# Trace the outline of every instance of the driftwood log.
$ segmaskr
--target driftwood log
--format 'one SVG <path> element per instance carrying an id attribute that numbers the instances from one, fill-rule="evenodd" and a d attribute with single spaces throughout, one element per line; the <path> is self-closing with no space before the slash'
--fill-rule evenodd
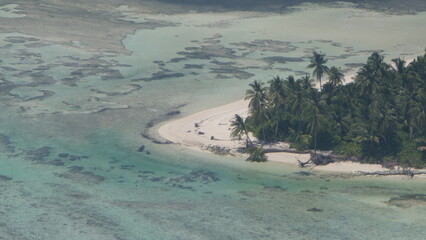
<path id="1" fill-rule="evenodd" d="M 412 178 L 416 175 L 425 175 L 426 173 L 426 171 L 413 170 L 409 169 L 405 169 L 401 170 L 392 170 L 386 171 L 368 172 L 360 172 L 361 175 L 366 175 L 381 176 L 385 176 L 400 175 L 404 176 L 404 175 L 408 176 Z"/>
<path id="2" fill-rule="evenodd" d="M 309 164 L 311 163 L 311 162 L 310 158 L 308 161 L 304 162 L 300 161 L 297 157 L 296 159 L 298 161 L 300 169 L 301 168 L 307 167 L 305 166 Z"/>
<path id="3" fill-rule="evenodd" d="M 316 165 L 326 165 L 337 161 L 338 159 L 337 160 L 336 156 L 332 155 L 314 154 L 311 153 L 311 156 L 309 160 L 315 164 Z"/>

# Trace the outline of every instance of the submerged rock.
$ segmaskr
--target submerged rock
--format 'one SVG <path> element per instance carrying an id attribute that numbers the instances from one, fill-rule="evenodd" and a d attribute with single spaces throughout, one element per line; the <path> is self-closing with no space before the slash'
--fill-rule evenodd
<path id="1" fill-rule="evenodd" d="M 138 152 L 143 152 L 145 148 L 145 147 L 146 146 L 142 145 L 138 148 Z"/>
<path id="2" fill-rule="evenodd" d="M 282 192 L 287 191 L 287 188 L 284 188 L 280 186 L 264 186 L 264 189 L 267 190 L 275 192 Z"/>
<path id="3" fill-rule="evenodd" d="M 49 156 L 52 149 L 52 148 L 48 146 L 46 146 L 33 150 L 29 150 L 25 151 L 26 157 L 26 159 L 39 162 L 44 161 L 47 156 Z"/>
<path id="4" fill-rule="evenodd" d="M 196 180 L 201 181 L 206 183 L 209 182 L 215 182 L 220 181 L 220 177 L 219 179 L 214 173 L 210 171 L 200 170 L 194 170 L 189 174 Z"/>
<path id="5" fill-rule="evenodd" d="M 173 111 L 169 112 L 165 115 L 169 116 L 173 116 L 177 115 L 181 113 L 180 111 Z"/>
<path id="6" fill-rule="evenodd" d="M 85 156 L 79 156 L 66 153 L 61 153 L 57 155 L 59 156 L 57 157 L 63 158 L 67 159 L 65 160 L 74 161 L 84 159 L 89 157 Z"/>
<path id="7" fill-rule="evenodd" d="M 159 182 L 165 179 L 166 178 L 161 176 L 159 177 L 154 177 L 150 179 L 152 182 Z"/>
<path id="8" fill-rule="evenodd" d="M 64 164 L 61 160 L 57 159 L 54 160 L 49 162 L 48 163 L 48 164 L 56 166 L 63 166 Z"/>
<path id="9" fill-rule="evenodd" d="M 187 190 L 195 191 L 192 187 L 188 186 L 186 186 L 179 184 L 172 184 L 172 187 L 175 187 L 180 189 Z"/>
<path id="10" fill-rule="evenodd" d="M 67 168 L 71 169 L 70 170 L 70 171 L 79 172 L 77 171 L 82 171 L 84 168 L 80 166 L 71 166 Z"/>
<path id="11" fill-rule="evenodd" d="M 415 206 L 426 205 L 426 194 L 404 194 L 397 197 L 392 198 L 386 202 L 385 203 L 391 206 L 394 206 L 402 208 L 409 208 Z"/>
<path id="12" fill-rule="evenodd" d="M 60 156 L 58 157 L 65 158 L 69 156 L 69 154 L 65 153 L 61 153 L 57 155 Z"/>
<path id="13" fill-rule="evenodd" d="M 70 171 L 57 175 L 60 177 L 80 182 L 87 184 L 97 184 L 105 180 L 105 177 L 93 174 L 94 173 L 88 172 L 84 172 L 77 170 L 70 170 Z"/>
<path id="14" fill-rule="evenodd" d="M 302 176 L 310 176 L 315 174 L 310 172 L 304 171 L 298 171 L 300 172 L 296 172 L 294 173 Z"/>
<path id="15" fill-rule="evenodd" d="M 135 165 L 120 165 L 120 169 L 127 170 L 129 170 L 135 167 Z"/>
<path id="16" fill-rule="evenodd" d="M 316 212 L 322 212 L 325 210 L 321 209 L 314 207 L 315 208 L 311 208 L 307 209 L 307 211 Z"/>
<path id="17" fill-rule="evenodd" d="M 7 135 L 1 134 L 0 135 L 0 150 L 6 152 L 15 152 L 15 148 L 10 140 L 10 139 Z"/>
<path id="18" fill-rule="evenodd" d="M 200 183 L 204 184 L 208 184 L 214 182 L 220 181 L 220 178 L 216 177 L 214 173 L 209 171 L 201 170 L 193 170 L 188 175 L 178 176 L 180 177 L 169 178 L 167 182 L 165 183 L 170 186 L 182 189 L 190 190 L 194 190 L 193 187 L 181 185 L 186 183 L 189 184 Z"/>
<path id="19" fill-rule="evenodd" d="M 4 175 L 0 175 L 0 180 L 3 181 L 8 181 L 12 180 L 12 178 Z"/>
<path id="20" fill-rule="evenodd" d="M 193 178 L 189 176 L 179 176 L 181 177 L 171 178 L 169 180 L 169 182 L 186 183 L 194 182 L 197 181 Z"/>

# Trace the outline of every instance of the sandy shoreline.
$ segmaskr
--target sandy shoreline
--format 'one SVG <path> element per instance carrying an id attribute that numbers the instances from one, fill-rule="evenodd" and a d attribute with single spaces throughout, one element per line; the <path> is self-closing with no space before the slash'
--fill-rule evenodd
<path id="1" fill-rule="evenodd" d="M 215 145 L 231 149 L 231 152 L 236 153 L 237 148 L 245 146 L 242 141 L 232 140 L 230 136 L 231 129 L 230 122 L 236 113 L 245 118 L 248 113 L 248 101 L 240 100 L 235 102 L 221 106 L 205 110 L 180 119 L 170 121 L 160 126 L 158 133 L 164 138 L 176 144 L 198 151 L 205 151 L 204 148 L 209 145 Z M 377 164 L 362 164 L 354 162 L 340 162 L 322 166 L 317 166 L 313 169 L 334 172 L 344 172 L 349 173 L 366 172 L 386 171 L 390 170 Z M 277 153 L 267 153 L 268 161 L 275 162 L 298 165 L 297 158 L 301 161 L 306 161 L 310 158 L 310 154 L 298 154 L 292 153 L 281 152 Z M 289 145 L 285 143 L 273 146 L 285 149 L 289 149 Z"/>

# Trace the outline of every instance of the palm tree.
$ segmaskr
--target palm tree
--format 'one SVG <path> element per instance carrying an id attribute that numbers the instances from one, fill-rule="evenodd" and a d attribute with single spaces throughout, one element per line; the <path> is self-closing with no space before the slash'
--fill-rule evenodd
<path id="1" fill-rule="evenodd" d="M 379 54 L 378 52 L 374 52 L 367 60 L 367 65 L 369 65 L 372 69 L 376 77 L 381 77 L 385 75 L 387 70 L 391 67 L 386 63 L 384 61 L 384 56 Z"/>
<path id="2" fill-rule="evenodd" d="M 291 85 L 289 81 L 289 94 L 287 100 L 288 105 L 288 109 L 291 115 L 296 116 L 297 120 L 297 130 L 299 135 L 302 131 L 302 114 L 303 106 L 307 98 L 310 94 L 317 90 L 313 86 L 312 82 L 308 75 L 305 76 L 297 80 Z"/>
<path id="3" fill-rule="evenodd" d="M 287 80 L 287 81 L 290 86 L 295 84 L 295 80 L 293 75 L 289 75 L 286 80 Z"/>
<path id="4" fill-rule="evenodd" d="M 308 66 L 308 68 L 314 68 L 313 74 L 319 82 L 320 84 L 320 90 L 321 88 L 321 80 L 323 76 L 329 72 L 329 68 L 326 66 L 324 65 L 326 64 L 328 60 L 326 59 L 325 58 L 325 54 L 318 53 L 315 51 L 314 50 L 313 55 L 310 59 L 310 63 Z"/>
<path id="5" fill-rule="evenodd" d="M 248 85 L 252 88 L 247 90 L 246 91 L 246 95 L 245 100 L 250 100 L 249 105 L 249 109 L 252 114 L 256 114 L 260 112 L 262 108 L 266 105 L 267 100 L 265 87 L 263 87 L 264 83 L 256 80 Z"/>
<path id="6" fill-rule="evenodd" d="M 418 103 L 411 109 L 410 113 L 412 121 L 413 129 L 422 130 L 426 129 L 426 108 Z"/>
<path id="7" fill-rule="evenodd" d="M 304 101 L 304 92 L 302 89 L 301 84 L 301 80 L 297 80 L 294 84 L 290 85 L 291 89 L 288 99 L 288 109 L 291 115 L 296 116 L 297 118 L 298 126 L 297 130 L 299 135 L 301 131 L 301 107 Z"/>
<path id="8" fill-rule="evenodd" d="M 313 136 L 314 140 L 314 153 L 316 156 L 317 142 L 317 137 L 318 133 L 323 125 L 323 115 L 321 112 L 321 104 L 320 100 L 319 93 L 315 92 L 312 92 L 309 99 L 307 99 L 303 107 L 302 113 L 305 118 L 306 116 L 307 122 L 307 131 Z"/>
<path id="9" fill-rule="evenodd" d="M 395 65 L 395 69 L 394 67 L 395 71 L 396 71 L 400 74 L 401 74 L 405 71 L 405 67 L 406 61 L 400 58 L 396 58 L 391 60 Z"/>
<path id="10" fill-rule="evenodd" d="M 284 87 L 284 81 L 278 76 L 272 79 L 269 83 L 270 85 L 268 91 L 269 100 L 272 105 L 272 110 L 271 108 L 273 118 L 276 122 L 274 123 L 276 124 L 275 131 L 275 137 L 277 136 L 278 132 L 279 123 L 282 117 L 282 113 L 284 112 L 285 105 L 286 95 Z"/>
<path id="11" fill-rule="evenodd" d="M 253 144 L 250 138 L 249 138 L 247 125 L 246 124 L 244 120 L 240 115 L 236 114 L 235 114 L 234 118 L 231 122 L 231 126 L 232 128 L 231 133 L 231 137 L 236 138 L 240 141 L 245 134 L 246 140 L 246 146 L 253 146 Z"/>
<path id="12" fill-rule="evenodd" d="M 339 68 L 333 66 L 333 67 L 330 68 L 328 73 L 329 83 L 333 86 L 335 87 L 342 84 L 343 83 L 344 75 Z"/>
<path id="13" fill-rule="evenodd" d="M 412 92 L 408 89 L 406 88 L 402 88 L 399 92 L 398 100 L 399 104 L 398 105 L 400 109 L 402 117 L 403 117 L 404 121 L 404 125 L 407 127 L 409 135 L 409 139 L 412 140 L 413 135 L 415 128 L 414 120 L 414 116 L 416 116 L 418 111 L 416 108 L 416 101 L 414 92 Z"/>
<path id="14" fill-rule="evenodd" d="M 365 95 L 369 97 L 375 96 L 378 91 L 380 86 L 379 82 L 379 78 L 374 70 L 371 66 L 367 64 L 362 67 L 357 74 L 355 81 L 355 83 L 358 88 L 359 94 L 361 95 Z"/>
<path id="15" fill-rule="evenodd" d="M 309 92 L 313 90 L 314 90 L 313 85 L 313 83 L 309 77 L 309 75 L 306 75 L 302 77 L 299 81 L 301 87 L 303 91 Z"/>
<path id="16" fill-rule="evenodd" d="M 261 126 L 262 124 L 266 123 L 269 118 L 268 114 L 266 89 L 263 82 L 260 82 L 256 80 L 248 85 L 252 88 L 247 90 L 246 91 L 246 95 L 245 100 L 250 100 L 249 105 L 249 111 L 251 115 L 252 124 L 257 126 Z M 265 130 L 262 126 L 261 128 L 262 132 L 262 138 L 267 138 Z"/>
<path id="17" fill-rule="evenodd" d="M 284 86 L 284 80 L 278 76 L 267 82 L 270 84 L 268 89 L 269 91 L 268 92 L 269 98 L 272 104 L 274 104 L 274 106 L 280 106 L 284 101 L 286 97 L 285 95 Z"/>
<path id="18" fill-rule="evenodd" d="M 384 100 L 385 99 L 381 99 L 373 104 L 371 108 L 370 122 L 377 136 L 382 139 L 384 144 L 386 148 L 390 149 L 390 138 L 396 130 L 396 120 L 395 113 L 394 109 L 389 106 Z"/>

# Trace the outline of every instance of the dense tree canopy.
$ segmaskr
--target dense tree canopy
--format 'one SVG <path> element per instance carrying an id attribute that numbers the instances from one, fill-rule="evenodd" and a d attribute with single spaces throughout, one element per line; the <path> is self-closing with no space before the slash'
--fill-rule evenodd
<path id="1" fill-rule="evenodd" d="M 296 149 L 313 149 L 332 150 L 337 153 L 358 157 L 361 161 L 398 164 L 403 166 L 424 167 L 426 163 L 426 54 L 418 57 L 407 66 L 405 61 L 399 58 L 392 60 L 393 66 L 384 62 L 384 57 L 376 52 L 371 55 L 364 66 L 360 68 L 353 82 L 343 85 L 344 74 L 337 68 L 324 66 L 327 62 L 325 55 L 314 52 L 311 62 L 308 67 L 314 69 L 314 76 L 319 82 L 327 76 L 329 80 L 319 89 L 315 88 L 313 83 L 308 75 L 296 80 L 292 75 L 285 80 L 276 76 L 266 84 L 258 81 L 252 83 L 246 93 L 246 99 L 250 100 L 248 117 L 245 121 L 246 128 L 258 138 L 265 141 L 289 141 Z"/>

